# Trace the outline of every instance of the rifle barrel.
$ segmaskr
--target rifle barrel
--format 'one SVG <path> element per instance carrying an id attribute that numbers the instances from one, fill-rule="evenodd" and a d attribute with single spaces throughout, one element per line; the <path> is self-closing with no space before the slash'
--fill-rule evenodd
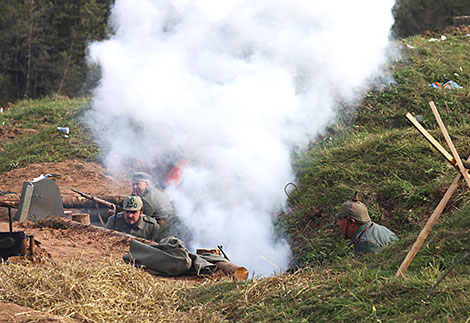
<path id="1" fill-rule="evenodd" d="M 114 208 L 115 204 L 99 198 L 97 198 L 92 195 L 81 192 L 73 188 L 70 189 L 74 192 L 75 192 L 85 198 L 92 200 L 109 208 L 112 209 Z M 116 205 L 116 209 L 118 210 L 122 209 L 120 207 Z"/>

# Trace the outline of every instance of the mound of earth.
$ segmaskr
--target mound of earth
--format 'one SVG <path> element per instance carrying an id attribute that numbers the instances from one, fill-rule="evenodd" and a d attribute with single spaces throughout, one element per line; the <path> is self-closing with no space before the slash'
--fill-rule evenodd
<path id="1" fill-rule="evenodd" d="M 22 257 L 11 257 L 7 260 L 12 263 L 18 263 L 36 266 L 60 266 L 67 262 L 73 261 L 78 259 L 91 265 L 106 258 L 121 259 L 123 255 L 129 251 L 130 237 L 113 235 L 98 231 L 92 231 L 86 228 L 70 225 L 41 225 L 40 221 L 34 223 L 26 221 L 22 223 L 13 222 L 13 231 L 23 231 L 27 235 L 33 235 L 35 243 L 33 247 L 34 255 Z M 40 175 L 53 174 L 61 175 L 52 178 L 58 184 L 63 200 L 77 198 L 77 194 L 71 191 L 71 188 L 102 198 L 111 197 L 124 197 L 131 192 L 129 175 L 114 174 L 97 163 L 80 161 L 79 160 L 55 163 L 32 164 L 24 168 L 18 168 L 3 173 L 0 177 L 0 190 L 4 192 L 13 192 L 17 194 L 1 194 L 0 198 L 19 199 L 24 181 L 31 181 Z M 10 303 L 0 303 L 0 322 L 29 322 L 33 321 L 56 322 L 66 322 L 62 319 L 51 316 Z M 206 279 L 219 279 L 224 276 L 219 271 L 209 278 L 191 277 L 166 278 L 162 277 L 154 277 L 158 280 L 171 282 L 175 279 L 183 279 L 193 283 Z M 0 206 L 0 231 L 9 231 L 8 209 Z M 11 215 L 15 215 L 16 210 L 14 208 Z"/>
<path id="2" fill-rule="evenodd" d="M 52 174 L 54 179 L 58 186 L 64 199 L 71 197 L 76 196 L 76 193 L 72 192 L 70 188 L 74 188 L 85 193 L 101 196 L 125 196 L 131 192 L 130 182 L 130 178 L 122 175 L 113 173 L 107 170 L 101 165 L 97 163 L 74 160 L 65 162 L 51 163 L 33 164 L 23 168 L 17 168 L 1 174 L 0 181 L 0 190 L 5 191 L 12 191 L 21 194 L 22 185 L 24 181 L 31 181 L 41 175 Z"/>

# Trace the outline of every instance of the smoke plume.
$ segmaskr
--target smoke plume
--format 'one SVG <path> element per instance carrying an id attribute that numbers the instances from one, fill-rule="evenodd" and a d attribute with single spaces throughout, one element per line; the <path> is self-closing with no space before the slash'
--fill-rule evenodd
<path id="1" fill-rule="evenodd" d="M 94 93 L 92 110 L 87 117 L 91 122 L 108 167 L 118 170 L 131 157 L 154 167 L 180 157 L 189 160 L 190 166 L 185 170 L 183 183 L 167 192 L 173 198 L 177 213 L 193 233 L 189 248 L 213 248 L 220 244 L 234 263 L 244 266 L 256 274 L 267 275 L 286 268 L 291 256 L 288 243 L 274 231 L 273 219 L 285 206 L 284 186 L 295 178 L 290 163 L 290 153 L 295 149 L 301 149 L 334 119 L 334 112 L 338 101 L 354 104 L 386 62 L 386 49 L 389 44 L 389 31 L 393 21 L 391 11 L 394 1 L 367 0 L 363 1 L 261 0 L 157 0 L 116 0 L 109 21 L 113 31 L 108 40 L 90 44 L 90 61 L 101 69 L 101 80 Z"/>

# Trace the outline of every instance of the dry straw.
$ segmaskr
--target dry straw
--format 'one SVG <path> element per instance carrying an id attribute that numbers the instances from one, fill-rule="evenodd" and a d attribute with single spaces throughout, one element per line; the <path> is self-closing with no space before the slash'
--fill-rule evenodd
<path id="1" fill-rule="evenodd" d="M 190 312 L 184 312 L 177 310 L 183 301 L 180 291 L 185 288 L 190 288 L 187 281 L 177 280 L 169 282 L 157 278 L 140 269 L 130 266 L 120 261 L 110 259 L 90 266 L 80 261 L 72 261 L 60 267 L 50 268 L 18 264 L 0 265 L 0 299 L 31 308 L 45 313 L 57 315 L 75 320 L 87 322 L 147 322 L 184 321 L 193 320 Z"/>
<path id="2" fill-rule="evenodd" d="M 0 265 L 0 300 L 11 302 L 48 314 L 57 315 L 67 319 L 84 322 L 219 322 L 225 320 L 244 319 L 240 316 L 247 307 L 254 312 L 263 311 L 263 304 L 266 299 L 273 296 L 287 296 L 291 299 L 296 299 L 313 288 L 311 284 L 312 276 L 318 276 L 315 272 L 301 270 L 291 275 L 276 276 L 239 283 L 234 286 L 229 278 L 221 276 L 203 280 L 162 279 L 149 274 L 143 270 L 126 264 L 119 260 L 108 259 L 91 266 L 79 260 L 71 261 L 62 266 L 51 268 L 29 264 L 16 264 Z M 236 287 L 226 294 L 227 290 L 223 287 L 227 282 L 231 282 L 229 286 Z M 212 291 L 211 301 L 207 302 L 208 289 Z"/>

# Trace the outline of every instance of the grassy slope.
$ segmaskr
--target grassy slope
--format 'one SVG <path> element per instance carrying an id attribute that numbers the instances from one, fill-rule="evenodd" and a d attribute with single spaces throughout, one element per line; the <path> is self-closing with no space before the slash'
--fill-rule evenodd
<path id="1" fill-rule="evenodd" d="M 470 52 L 470 36 L 452 37 L 442 42 L 429 42 L 419 37 L 410 38 L 403 42 L 415 46 L 415 50 L 404 47 L 404 58 L 392 67 L 396 84 L 380 92 L 369 92 L 358 111 L 356 120 L 347 133 L 319 143 L 297 161 L 298 189 L 291 194 L 292 215 L 285 220 L 289 233 L 304 232 L 306 227 L 311 227 L 316 232 L 309 231 L 307 236 L 302 237 L 292 234 L 295 246 L 300 249 L 296 254 L 305 260 L 318 259 L 327 240 L 327 252 L 320 260 L 334 259 L 336 235 L 331 232 L 333 216 L 342 202 L 350 198 L 355 190 L 362 192 L 362 199 L 368 206 L 372 219 L 385 225 L 402 235 L 413 233 L 422 226 L 423 222 L 432 212 L 457 173 L 453 169 L 403 117 L 407 111 L 422 118 L 421 124 L 446 147 L 445 143 L 428 103 L 434 101 L 458 151 L 464 158 L 470 154 L 468 139 L 470 132 L 470 62 L 466 54 Z M 429 82 L 437 81 L 444 83 L 449 80 L 455 80 L 465 88 L 457 90 L 436 90 L 428 86 Z M 463 188 L 455 194 L 446 210 L 452 211 L 470 196 Z M 345 250 L 337 249 L 340 254 Z"/>
<path id="2" fill-rule="evenodd" d="M 448 321 L 464 321 L 470 317 L 470 285 L 468 261 L 457 267 L 431 296 L 428 291 L 447 268 L 462 256 L 470 241 L 470 209 L 468 188 L 463 183 L 450 201 L 440 224 L 435 227 L 411 265 L 405 279 L 397 279 L 393 276 L 424 223 L 437 205 L 457 173 L 403 117 L 407 111 L 420 118 L 423 126 L 446 147 L 428 103 L 435 102 L 461 157 L 470 155 L 468 140 L 470 133 L 470 36 L 450 37 L 444 42 L 431 42 L 419 37 L 408 38 L 401 43 L 413 45 L 415 49 L 404 48 L 403 57 L 391 67 L 396 83 L 381 91 L 371 91 L 365 98 L 351 127 L 343 130 L 338 123 L 323 136 L 324 140 L 317 143 L 296 161 L 298 177 L 297 187 L 290 195 L 291 212 L 281 220 L 291 238 L 297 265 L 305 268 L 292 275 L 286 275 L 244 285 L 211 286 L 204 290 L 194 291 L 192 305 L 202 303 L 206 311 L 222 311 L 228 319 L 250 321 L 350 321 L 354 320 L 377 321 Z M 374 220 L 387 226 L 399 234 L 400 240 L 378 255 L 366 257 L 360 262 L 353 260 L 351 247 L 339 239 L 334 229 L 334 215 L 342 202 L 352 197 L 354 190 L 359 190 Z M 432 82 L 444 83 L 453 79 L 465 88 L 458 90 L 436 90 L 428 86 Z M 217 297 L 209 298 L 214 293 Z"/>
<path id="3" fill-rule="evenodd" d="M 428 290 L 449 266 L 461 257 L 469 245 L 470 205 L 464 183 L 451 200 L 442 219 L 431 233 L 403 279 L 393 277 L 410 246 L 456 174 L 404 118 L 405 111 L 421 116 L 423 125 L 440 141 L 444 143 L 428 104 L 431 99 L 435 102 L 460 153 L 469 156 L 468 138 L 470 134 L 470 37 L 449 37 L 447 41 L 431 43 L 417 36 L 402 41 L 417 47 L 413 49 L 404 48 L 404 56 L 391 67 L 397 83 L 381 91 L 371 91 L 365 98 L 354 120 L 343 120 L 350 128 L 342 128 L 341 122 L 326 132 L 324 139 L 295 161 L 298 175 L 297 190 L 292 191 L 290 201 L 291 211 L 280 220 L 290 237 L 298 265 L 304 267 L 294 273 L 241 283 L 209 283 L 195 287 L 175 286 L 170 299 L 156 300 L 161 318 L 163 312 L 171 320 L 172 314 L 200 321 L 332 321 L 466 321 L 470 316 L 470 285 L 468 261 L 456 267 L 431 296 Z M 0 117 L 0 121 L 15 122 L 24 127 L 41 129 L 32 139 L 20 138 L 3 147 L 6 152 L 0 156 L 0 171 L 38 161 L 63 160 L 69 158 L 97 158 L 97 149 L 86 136 L 76 118 L 87 101 L 60 99 L 45 99 L 40 101 L 22 102 L 24 112 L 14 110 Z M 399 234 L 400 240 L 376 255 L 357 261 L 351 257 L 352 251 L 334 230 L 333 215 L 343 201 L 350 198 L 355 190 L 360 190 L 374 220 L 388 226 Z M 30 290 L 33 294 L 53 297 L 54 292 L 33 282 L 10 281 L 8 289 L 0 289 L 0 297 L 41 310 L 55 311 L 54 307 L 39 301 L 34 304 L 27 303 L 28 295 L 15 298 L 13 285 L 22 290 Z M 92 309 L 70 300 L 70 316 L 80 320 L 102 314 L 88 312 Z M 431 89 L 428 84 L 434 81 L 443 82 L 456 80 L 464 89 L 448 91 Z M 67 141 L 55 130 L 55 126 L 70 126 L 73 134 Z M 21 140 L 31 140 L 35 149 L 28 149 L 27 155 L 13 147 L 24 144 Z M 0 278 L 12 276 L 23 269 L 9 266 Z M 148 289 L 143 287 L 128 292 L 137 294 Z M 80 288 L 90 291 L 94 288 L 91 284 Z M 141 317 L 144 322 L 151 316 L 147 313 Z M 103 306 L 102 313 L 114 310 Z M 38 149 L 45 153 L 35 154 Z"/>
<path id="4" fill-rule="evenodd" d="M 0 115 L 0 124 L 21 128 L 34 129 L 38 131 L 31 135 L 21 135 L 16 137 L 2 146 L 3 150 L 0 156 L 0 171 L 4 171 L 18 167 L 23 167 L 31 163 L 48 162 L 55 162 L 74 159 L 94 160 L 98 155 L 98 149 L 87 132 L 84 124 L 80 117 L 90 100 L 86 99 L 76 99 L 72 100 L 64 97 L 57 97 L 53 98 L 45 98 L 41 100 L 27 100 L 19 102 L 11 109 Z M 56 129 L 56 127 L 67 127 L 71 128 L 69 138 L 64 138 L 63 134 Z"/>

